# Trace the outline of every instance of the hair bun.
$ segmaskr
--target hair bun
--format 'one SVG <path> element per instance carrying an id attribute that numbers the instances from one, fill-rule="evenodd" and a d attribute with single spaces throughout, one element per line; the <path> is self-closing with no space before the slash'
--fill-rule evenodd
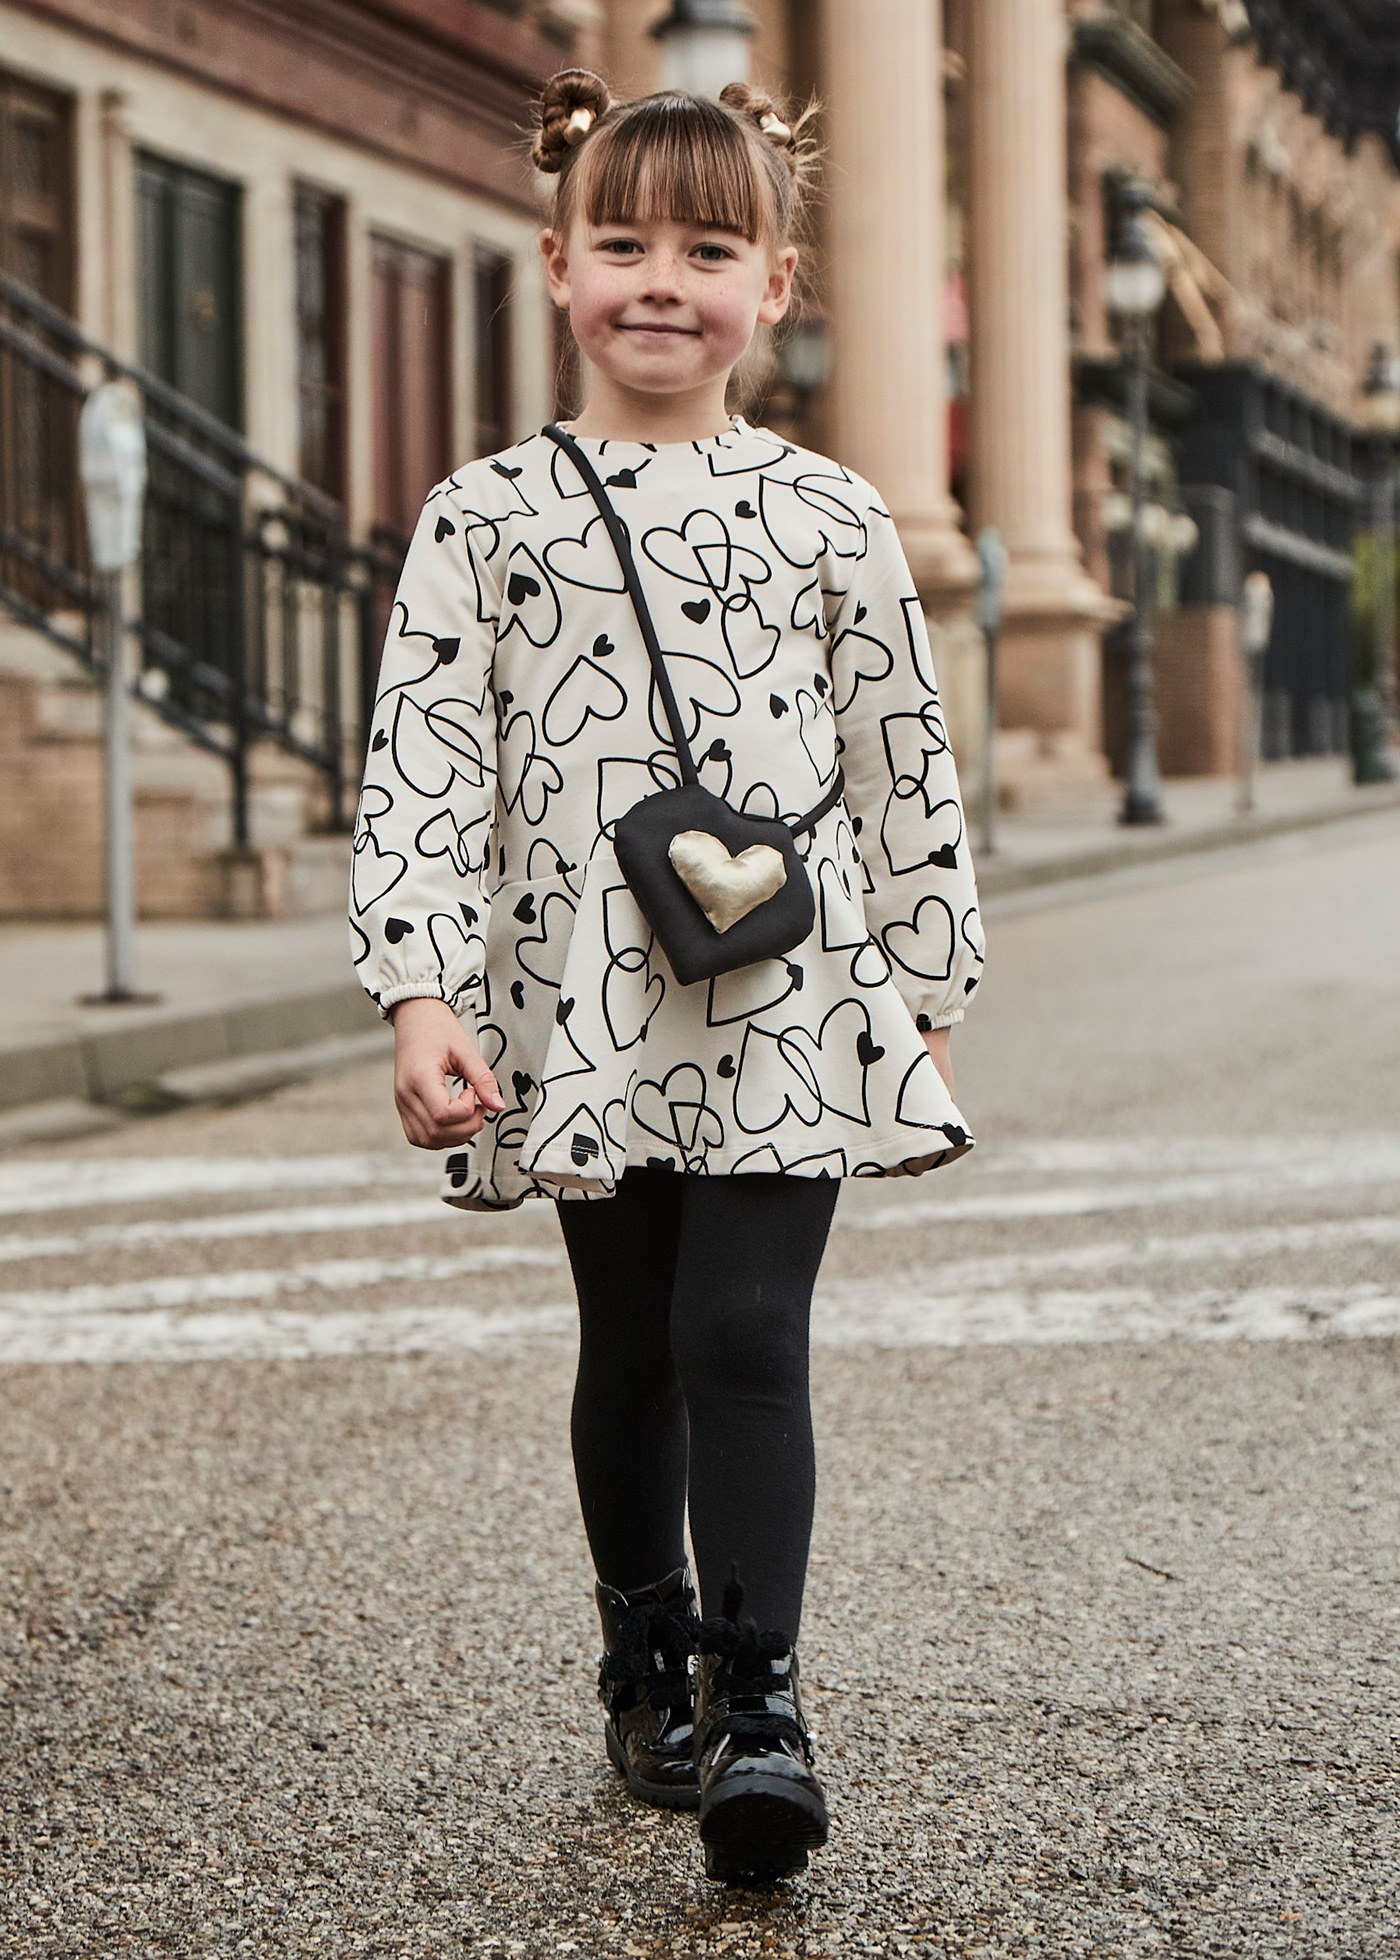
<path id="1" fill-rule="evenodd" d="M 607 85 L 595 73 L 579 67 L 557 72 L 546 84 L 539 104 L 539 125 L 531 149 L 531 160 L 539 171 L 553 175 L 561 169 L 571 151 L 578 146 L 612 107 Z"/>
<path id="2" fill-rule="evenodd" d="M 783 154 L 791 169 L 796 171 L 800 146 L 798 134 L 785 119 L 778 105 L 770 95 L 746 83 L 734 82 L 725 86 L 720 93 L 719 100 L 742 115 L 752 119 L 765 139 Z"/>

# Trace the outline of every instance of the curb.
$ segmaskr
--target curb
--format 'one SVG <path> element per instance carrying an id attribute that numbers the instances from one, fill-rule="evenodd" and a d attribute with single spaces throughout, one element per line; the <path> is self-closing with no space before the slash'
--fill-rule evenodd
<path id="1" fill-rule="evenodd" d="M 42 1102 L 78 1101 L 101 1106 L 121 1101 L 142 1085 L 157 1085 L 180 1072 L 216 1064 L 244 1064 L 274 1054 L 283 1061 L 286 1052 L 372 1031 L 373 1008 L 359 984 L 349 981 L 330 988 L 225 1007 L 208 1013 L 150 1018 L 126 1028 L 113 1028 L 60 1041 L 9 1050 L 0 1055 L 0 1111 Z"/>
<path id="2" fill-rule="evenodd" d="M 386 1038 L 361 987 L 351 980 L 333 987 L 234 1005 L 205 1013 L 161 1017 L 56 1042 L 0 1051 L 0 1128 L 25 1127 L 17 1112 L 52 1105 L 55 1131 L 69 1130 L 76 1113 L 86 1108 L 94 1120 L 208 1100 L 239 1099 L 372 1052 Z M 1399 783 L 1357 792 L 1355 798 L 1301 812 L 1234 818 L 1203 830 L 1161 833 L 1035 862 L 1007 863 L 995 859 L 979 868 L 979 890 L 987 899 L 1213 852 L 1400 809 Z"/>
<path id="3" fill-rule="evenodd" d="M 1235 817 L 1204 829 L 1173 833 L 1168 825 L 1137 842 L 1113 844 L 1041 861 L 1009 863 L 993 858 L 978 865 L 977 879 L 980 897 L 994 897 L 1196 855 L 1202 855 L 1336 823 L 1400 809 L 1400 783 L 1356 792 L 1365 801 L 1330 804 L 1301 812 Z"/>

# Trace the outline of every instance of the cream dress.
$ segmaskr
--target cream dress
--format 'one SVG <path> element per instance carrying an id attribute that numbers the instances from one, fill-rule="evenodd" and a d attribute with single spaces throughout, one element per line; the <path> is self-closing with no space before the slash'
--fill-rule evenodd
<path id="1" fill-rule="evenodd" d="M 796 820 L 844 768 L 845 796 L 799 843 L 816 895 L 816 925 L 788 955 L 692 986 L 678 984 L 619 872 L 611 844 L 613 822 L 639 798 L 680 780 L 667 725 L 604 523 L 566 455 L 542 435 L 463 467 L 429 493 L 408 552 L 384 649 L 353 846 L 350 929 L 354 967 L 381 1014 L 409 996 L 442 997 L 467 1023 L 499 1080 L 506 1107 L 445 1163 L 443 1199 L 466 1210 L 512 1207 L 529 1195 L 606 1198 L 627 1165 L 662 1164 L 698 1174 L 769 1172 L 842 1177 L 925 1171 L 960 1157 L 973 1143 L 919 1032 L 958 1021 L 982 971 L 983 940 L 963 815 L 919 602 L 891 520 L 870 485 L 832 461 L 738 420 L 729 432 L 691 443 L 655 445 L 581 439 L 626 523 L 703 783 L 743 811 Z"/>

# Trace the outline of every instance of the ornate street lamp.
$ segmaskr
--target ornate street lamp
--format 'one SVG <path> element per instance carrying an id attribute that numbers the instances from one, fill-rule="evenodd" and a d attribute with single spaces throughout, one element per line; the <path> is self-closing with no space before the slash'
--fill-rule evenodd
<path id="1" fill-rule="evenodd" d="M 1373 344 L 1368 372 L 1362 388 L 1375 445 L 1375 465 L 1371 488 L 1371 524 L 1374 559 L 1374 670 L 1371 686 L 1354 689 L 1352 701 L 1352 748 L 1355 780 L 1359 783 L 1395 780 L 1398 766 L 1391 746 L 1396 733 L 1395 496 L 1395 437 L 1400 428 L 1400 363 L 1383 342 Z"/>
<path id="2" fill-rule="evenodd" d="M 669 13 L 649 30 L 662 44 L 662 87 L 679 90 L 714 98 L 728 82 L 748 80 L 750 61 L 750 41 L 756 27 L 748 8 L 738 0 L 673 0 Z"/>
<path id="3" fill-rule="evenodd" d="M 1151 571 L 1144 515 L 1146 485 L 1145 455 L 1148 427 L 1150 324 L 1165 295 L 1165 276 L 1141 213 L 1150 205 L 1150 194 L 1144 185 L 1129 183 L 1121 193 L 1122 214 L 1105 276 L 1106 303 L 1122 324 L 1126 350 L 1130 434 L 1130 542 L 1133 615 L 1130 642 L 1130 749 L 1125 794 L 1120 819 L 1125 825 L 1163 822 L 1157 754 L 1157 727 L 1152 664 L 1152 631 L 1147 598 Z"/>

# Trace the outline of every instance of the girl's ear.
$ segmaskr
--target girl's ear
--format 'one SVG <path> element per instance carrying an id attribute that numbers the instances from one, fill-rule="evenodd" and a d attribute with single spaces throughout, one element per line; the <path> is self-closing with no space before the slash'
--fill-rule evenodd
<path id="1" fill-rule="evenodd" d="M 798 261 L 797 247 L 788 245 L 775 256 L 758 312 L 758 321 L 767 325 L 774 325 L 784 317 L 791 303 L 793 278 Z"/>
<path id="2" fill-rule="evenodd" d="M 566 310 L 570 304 L 571 292 L 563 239 L 559 233 L 549 227 L 540 233 L 540 246 L 545 265 L 547 286 L 551 298 L 556 306 Z"/>

